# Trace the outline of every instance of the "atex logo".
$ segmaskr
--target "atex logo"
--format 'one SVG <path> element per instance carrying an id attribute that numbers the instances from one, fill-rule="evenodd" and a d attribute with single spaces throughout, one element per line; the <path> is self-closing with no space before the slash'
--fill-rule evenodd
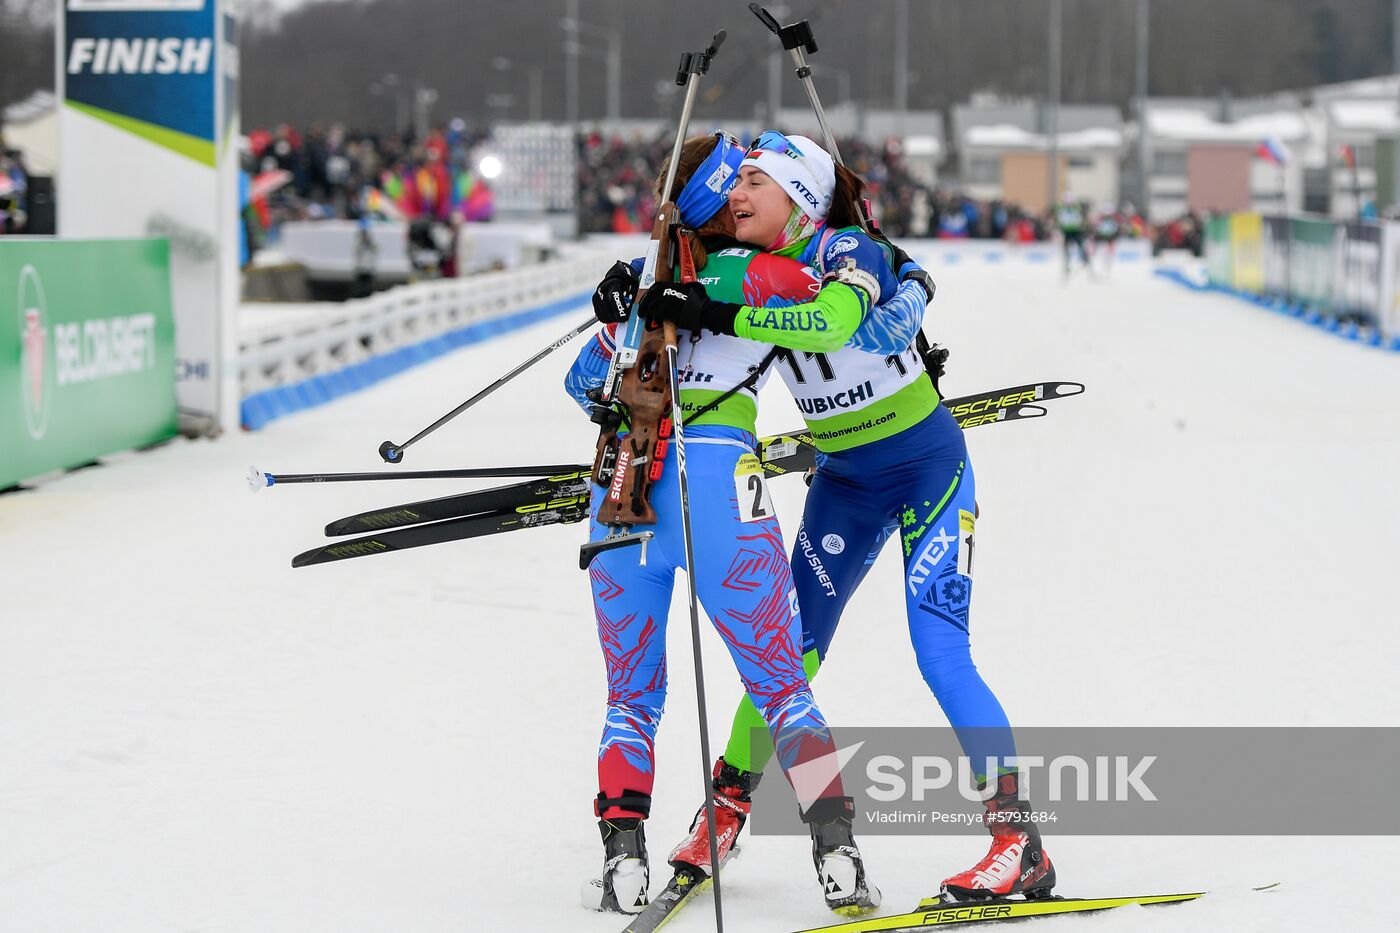
<path id="1" fill-rule="evenodd" d="M 32 265 L 25 265 L 21 271 L 18 286 L 18 317 L 21 364 L 20 368 L 21 396 L 27 429 L 34 440 L 41 440 L 46 433 L 52 399 L 52 379 L 47 363 L 51 341 L 50 331 L 47 325 L 47 308 L 41 278 Z"/>
<path id="2" fill-rule="evenodd" d="M 793 178 L 790 182 L 807 201 L 814 207 L 819 207 L 819 202 L 815 195 L 800 181 Z"/>

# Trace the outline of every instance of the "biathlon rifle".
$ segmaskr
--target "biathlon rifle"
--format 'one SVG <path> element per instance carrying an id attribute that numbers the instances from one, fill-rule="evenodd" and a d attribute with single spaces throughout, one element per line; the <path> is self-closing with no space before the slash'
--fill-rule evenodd
<path id="1" fill-rule="evenodd" d="M 643 320 L 637 309 L 650 287 L 672 281 L 679 262 L 683 281 L 694 281 L 695 273 L 690 245 L 695 233 L 683 227 L 673 188 L 700 76 L 704 75 L 727 33 L 719 31 L 704 51 L 682 53 L 675 84 L 685 87 L 684 102 L 662 192 L 665 199 L 657 211 L 639 285 L 622 340 L 618 343 L 593 414 L 601 429 L 594 462 L 593 481 L 606 491 L 596 520 L 609 529 L 605 539 L 583 545 L 580 552 L 580 567 L 586 569 L 598 553 L 635 544 L 642 545 L 641 562 L 645 563 L 646 545 L 654 535 L 653 531 L 631 532 L 636 525 L 654 525 L 658 519 L 650 501 L 651 490 L 662 474 L 675 432 L 680 428 L 672 416 L 672 383 L 667 348 L 677 346 L 675 323 L 667 322 L 660 328 Z M 613 406 L 620 408 L 628 426 L 628 435 L 619 439 L 620 420 Z"/>

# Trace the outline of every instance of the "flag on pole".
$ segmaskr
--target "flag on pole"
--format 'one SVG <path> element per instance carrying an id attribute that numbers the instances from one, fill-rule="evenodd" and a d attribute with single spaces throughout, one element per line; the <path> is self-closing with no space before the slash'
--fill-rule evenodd
<path id="1" fill-rule="evenodd" d="M 1256 148 L 1255 155 L 1277 166 L 1282 167 L 1288 164 L 1291 160 L 1291 154 L 1282 141 L 1273 135 L 1260 141 Z"/>

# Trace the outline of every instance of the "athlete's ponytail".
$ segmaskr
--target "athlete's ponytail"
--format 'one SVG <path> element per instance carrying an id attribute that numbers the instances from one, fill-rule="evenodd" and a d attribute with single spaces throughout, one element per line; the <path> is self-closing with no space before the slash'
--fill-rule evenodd
<path id="1" fill-rule="evenodd" d="M 832 202 L 827 219 L 829 227 L 836 229 L 853 226 L 861 226 L 861 217 L 858 206 L 865 193 L 865 181 L 844 165 L 835 164 L 835 184 Z"/>

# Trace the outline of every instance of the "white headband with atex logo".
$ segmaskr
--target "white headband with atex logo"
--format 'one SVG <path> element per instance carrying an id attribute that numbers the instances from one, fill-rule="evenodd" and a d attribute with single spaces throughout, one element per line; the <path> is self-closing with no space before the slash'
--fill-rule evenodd
<path id="1" fill-rule="evenodd" d="M 755 140 L 740 167 L 749 165 L 759 169 L 779 183 L 796 205 L 815 221 L 824 221 L 828 215 L 834 192 L 835 182 L 834 162 L 831 156 L 811 139 L 799 135 L 788 136 L 768 130 Z"/>

